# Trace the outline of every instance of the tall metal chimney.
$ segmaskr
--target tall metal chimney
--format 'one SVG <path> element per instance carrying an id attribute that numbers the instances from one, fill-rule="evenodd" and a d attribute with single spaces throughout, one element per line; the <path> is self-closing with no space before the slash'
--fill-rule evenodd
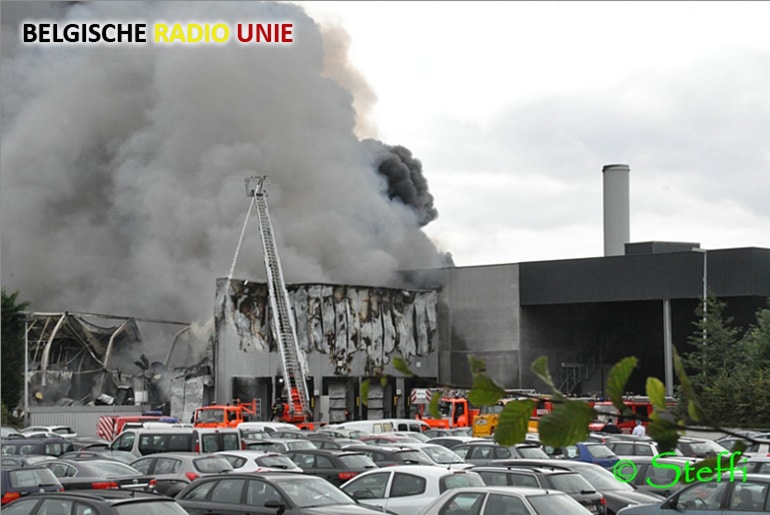
<path id="1" fill-rule="evenodd" d="M 629 219 L 630 215 L 629 184 L 630 167 L 625 164 L 612 164 L 603 166 L 603 206 L 604 228 L 604 256 L 625 255 L 625 243 L 630 242 L 630 226 Z"/>

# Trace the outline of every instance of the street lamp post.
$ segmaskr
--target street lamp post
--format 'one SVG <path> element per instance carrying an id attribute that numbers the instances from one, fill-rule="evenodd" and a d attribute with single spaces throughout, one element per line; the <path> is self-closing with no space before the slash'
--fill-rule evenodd
<path id="1" fill-rule="evenodd" d="M 703 255 L 703 265 L 702 267 L 703 271 L 702 280 L 702 307 L 703 311 L 702 316 L 702 332 L 703 354 L 703 374 L 706 375 L 706 357 L 705 350 L 707 343 L 707 329 L 706 325 L 707 319 L 707 308 L 708 286 L 708 264 L 707 257 L 708 253 L 707 250 L 699 247 L 693 247 L 692 251 L 700 253 Z"/>

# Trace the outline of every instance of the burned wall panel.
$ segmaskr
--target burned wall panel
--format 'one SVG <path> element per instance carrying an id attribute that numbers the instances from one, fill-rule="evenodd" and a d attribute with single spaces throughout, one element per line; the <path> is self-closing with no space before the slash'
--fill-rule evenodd
<path id="1" fill-rule="evenodd" d="M 391 362 L 394 356 L 402 356 L 408 361 L 434 354 L 437 350 L 437 295 L 435 291 L 412 291 L 364 286 L 302 284 L 287 286 L 295 315 L 298 342 L 307 355 L 311 377 L 373 376 L 383 372 L 393 373 Z M 216 385 L 218 402 L 226 402 L 231 395 L 228 378 L 233 376 L 274 377 L 280 374 L 280 358 L 269 330 L 268 292 L 265 285 L 235 280 L 220 279 L 217 284 L 218 306 L 216 335 L 216 377 L 223 377 Z M 420 373 L 437 376 L 437 360 L 422 360 L 424 364 L 433 362 Z"/>

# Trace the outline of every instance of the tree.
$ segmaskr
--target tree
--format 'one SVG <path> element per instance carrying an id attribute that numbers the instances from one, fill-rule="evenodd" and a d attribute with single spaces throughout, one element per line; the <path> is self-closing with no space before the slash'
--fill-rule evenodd
<path id="1" fill-rule="evenodd" d="M 734 368 L 736 362 L 743 360 L 737 354 L 736 344 L 741 330 L 731 326 L 733 318 L 725 315 L 726 304 L 710 294 L 707 298 L 705 305 L 702 301 L 696 310 L 695 332 L 688 338 L 688 344 L 694 348 L 683 357 L 683 363 L 690 374 L 691 381 L 696 394 L 701 394 L 723 371 Z"/>
<path id="2" fill-rule="evenodd" d="M 1 293 L 2 299 L 2 325 L 0 357 L 1 372 L 0 385 L 2 389 L 2 404 L 8 409 L 12 409 L 17 406 L 21 398 L 24 386 L 24 340 L 25 320 L 23 312 L 28 306 L 28 302 L 18 302 L 18 291 L 10 295 L 3 289 Z"/>

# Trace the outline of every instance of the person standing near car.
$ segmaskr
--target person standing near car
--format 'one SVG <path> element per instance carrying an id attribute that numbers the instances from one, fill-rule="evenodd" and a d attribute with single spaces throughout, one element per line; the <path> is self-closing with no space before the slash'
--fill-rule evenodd
<path id="1" fill-rule="evenodd" d="M 646 436 L 646 429 L 641 420 L 636 420 L 636 425 L 633 430 L 631 434 L 638 436 Z"/>

